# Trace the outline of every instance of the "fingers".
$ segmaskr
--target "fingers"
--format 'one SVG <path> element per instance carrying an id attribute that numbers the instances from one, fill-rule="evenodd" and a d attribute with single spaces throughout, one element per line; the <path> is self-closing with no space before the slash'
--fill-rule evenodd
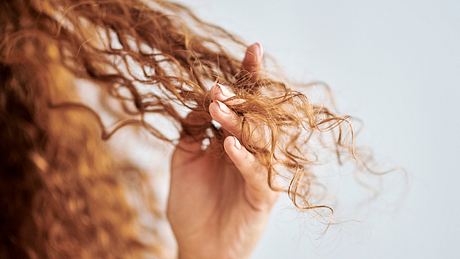
<path id="1" fill-rule="evenodd" d="M 231 88 L 216 82 L 214 86 L 210 89 L 211 97 L 214 100 L 226 101 L 226 100 L 235 96 L 235 94 Z"/>
<path id="2" fill-rule="evenodd" d="M 261 165 L 256 158 L 241 145 L 237 138 L 233 136 L 229 136 L 224 141 L 224 149 L 229 157 L 241 174 L 243 178 L 248 185 L 248 198 L 254 207 L 259 207 L 260 203 L 267 202 L 267 204 L 272 204 L 278 195 L 275 192 L 271 190 L 268 184 L 267 179 L 268 176 L 266 168 Z"/>
<path id="3" fill-rule="evenodd" d="M 262 61 L 263 55 L 263 48 L 261 44 L 257 42 L 248 47 L 246 51 L 245 56 L 242 63 L 242 69 L 247 71 L 251 73 L 257 73 L 260 69 Z"/>
<path id="4" fill-rule="evenodd" d="M 241 135 L 241 127 L 242 119 L 226 105 L 222 102 L 218 100 L 213 100 L 209 107 L 209 111 L 212 118 L 220 124 L 222 128 L 239 138 Z"/>
<path id="5" fill-rule="evenodd" d="M 209 111 L 212 118 L 220 124 L 227 131 L 236 136 L 240 139 L 241 133 L 241 125 L 242 119 L 223 102 L 225 101 L 230 105 L 235 104 L 239 101 L 234 99 L 235 100 L 226 101 L 231 98 L 235 96 L 234 92 L 228 87 L 218 83 L 216 83 L 211 89 L 211 94 L 212 102 L 209 107 Z"/>
<path id="6" fill-rule="evenodd" d="M 210 113 L 214 120 L 220 123 L 224 129 L 239 138 L 241 134 L 241 119 L 233 112 L 229 109 L 227 105 L 236 105 L 245 101 L 241 99 L 236 99 L 228 100 L 231 98 L 236 96 L 232 89 L 216 82 L 216 83 L 211 90 L 211 97 L 213 101 L 210 105 L 209 108 Z M 263 55 L 263 49 L 260 43 L 256 42 L 247 48 L 242 64 L 242 69 L 254 74 L 256 76 L 260 69 Z"/>
<path id="7" fill-rule="evenodd" d="M 244 102 L 244 100 L 240 99 L 236 99 L 228 100 L 231 98 L 236 96 L 232 89 L 230 87 L 223 85 L 219 83 L 217 83 L 211 88 L 210 92 L 212 101 L 213 100 L 218 100 L 222 102 L 224 102 L 229 105 L 234 105 L 239 104 Z"/>
<path id="8" fill-rule="evenodd" d="M 235 99 L 229 100 L 227 99 L 235 96 L 232 90 L 228 87 L 217 83 L 211 90 L 211 97 L 213 100 L 209 107 L 209 111 L 212 118 L 220 124 L 224 130 L 235 136 L 239 139 L 241 139 L 243 118 L 239 116 L 228 107 L 228 105 L 234 105 L 245 101 L 239 99 Z M 260 147 L 266 144 L 265 137 L 266 139 L 266 133 L 261 125 L 257 125 L 250 121 L 246 121 L 248 127 L 251 132 L 251 138 L 254 144 Z"/>
<path id="9" fill-rule="evenodd" d="M 224 141 L 224 147 L 225 151 L 235 165 L 241 173 L 245 181 L 254 186 L 258 188 L 267 185 L 267 175 L 263 166 L 259 164 L 255 157 L 240 143 L 236 137 L 232 136 L 228 136 Z"/>

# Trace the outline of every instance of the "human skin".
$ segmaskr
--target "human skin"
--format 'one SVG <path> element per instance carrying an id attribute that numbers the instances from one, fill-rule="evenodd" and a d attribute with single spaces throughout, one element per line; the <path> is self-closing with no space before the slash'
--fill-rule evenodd
<path id="1" fill-rule="evenodd" d="M 242 146 L 239 141 L 241 118 L 222 102 L 233 95 L 230 91 L 225 90 L 225 86 L 215 84 L 210 91 L 212 102 L 209 107 L 209 111 L 213 119 L 221 124 L 227 136 L 222 144 L 226 154 L 220 157 L 216 156 L 211 145 L 221 145 L 211 140 L 210 146 L 206 150 L 202 150 L 200 141 L 194 141 L 185 137 L 180 141 L 173 154 L 171 165 L 171 174 L 170 191 L 168 199 L 167 215 L 178 245 L 179 258 L 183 259 L 192 258 L 220 258 L 224 259 L 237 258 L 249 258 L 266 225 L 271 210 L 279 194 L 270 189 L 267 182 L 267 169 L 260 164 L 255 157 Z M 243 69 L 248 71 L 257 73 L 260 67 L 263 53 L 262 47 L 258 42 L 248 47 L 243 62 Z"/>

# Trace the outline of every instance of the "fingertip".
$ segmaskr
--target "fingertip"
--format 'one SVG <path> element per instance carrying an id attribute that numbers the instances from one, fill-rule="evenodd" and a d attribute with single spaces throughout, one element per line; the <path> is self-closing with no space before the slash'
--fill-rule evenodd
<path id="1" fill-rule="evenodd" d="M 209 106 L 209 113 L 211 116 L 212 120 L 216 121 L 217 122 L 223 126 L 222 124 L 225 124 L 226 122 L 225 116 L 223 115 L 221 110 L 217 102 L 215 100 L 211 102 Z"/>
<path id="2" fill-rule="evenodd" d="M 217 119 L 215 119 L 217 112 L 216 105 L 213 100 L 212 102 L 211 100 L 211 102 L 208 107 L 208 111 L 211 116 L 212 119 L 215 120 Z"/>
<path id="3" fill-rule="evenodd" d="M 209 107 L 209 114 L 211 115 L 212 119 L 219 123 L 222 127 L 224 129 L 236 136 L 239 136 L 241 133 L 241 120 L 239 116 L 234 112 L 226 105 L 218 100 L 214 100 Z"/>
<path id="4" fill-rule="evenodd" d="M 234 148 L 235 138 L 234 136 L 227 136 L 224 140 L 224 148 L 226 152 L 227 152 Z"/>
<path id="5" fill-rule="evenodd" d="M 216 120 L 221 121 L 225 120 L 226 117 L 232 117 L 232 112 L 228 106 L 221 102 L 217 100 L 213 100 L 209 106 L 209 111 L 211 115 L 212 118 Z"/>
<path id="6" fill-rule="evenodd" d="M 218 97 L 219 89 L 217 85 L 217 80 L 213 85 L 210 90 L 210 96 L 212 100 L 216 100 Z"/>
<path id="7" fill-rule="evenodd" d="M 235 96 L 235 94 L 233 90 L 228 86 L 226 86 L 222 84 L 216 82 L 213 86 L 210 91 L 212 101 L 213 100 L 217 100 L 224 101 Z"/>
<path id="8" fill-rule="evenodd" d="M 248 153 L 244 147 L 235 136 L 228 136 L 224 141 L 224 149 L 227 154 L 234 165 L 238 168 L 241 173 L 245 174 L 246 171 L 249 166 L 248 163 Z"/>
<path id="9" fill-rule="evenodd" d="M 259 58 L 262 58 L 263 56 L 264 50 L 262 44 L 258 41 L 253 44 L 254 45 L 256 46 L 256 51 Z"/>
<path id="10" fill-rule="evenodd" d="M 255 63 L 260 63 L 261 59 L 262 59 L 264 50 L 263 49 L 262 44 L 259 42 L 255 42 L 248 47 L 246 53 L 247 58 L 251 58 L 252 56 L 252 61 Z"/>
<path id="11" fill-rule="evenodd" d="M 264 186 L 265 182 L 264 180 L 266 176 L 265 171 L 261 169 L 260 165 L 253 155 L 247 151 L 247 149 L 241 144 L 237 138 L 233 136 L 228 136 L 224 141 L 224 147 L 225 151 L 233 163 L 247 182 L 253 187 L 260 190 L 262 186 Z"/>
<path id="12" fill-rule="evenodd" d="M 242 68 L 247 71 L 253 73 L 257 73 L 260 68 L 262 61 L 263 52 L 263 48 L 261 44 L 258 42 L 251 44 L 247 49 L 242 64 Z"/>
<path id="13" fill-rule="evenodd" d="M 224 143 L 223 143 L 225 151 L 228 153 L 233 147 L 233 140 L 234 142 L 233 138 L 235 137 L 231 136 L 228 136 L 224 139 Z"/>

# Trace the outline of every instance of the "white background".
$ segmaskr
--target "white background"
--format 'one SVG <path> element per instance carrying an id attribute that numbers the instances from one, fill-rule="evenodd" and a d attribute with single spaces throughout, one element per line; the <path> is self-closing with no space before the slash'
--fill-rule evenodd
<path id="1" fill-rule="evenodd" d="M 315 0 L 294 1 L 258 0 L 250 1 L 194 0 L 187 2 L 200 16 L 241 36 L 249 42 L 260 41 L 268 52 L 276 58 L 288 75 L 297 80 L 322 79 L 331 85 L 341 111 L 355 115 L 365 122 L 364 132 L 360 135 L 361 141 L 372 147 L 384 161 L 403 166 L 409 173 L 409 182 L 405 194 L 395 202 L 388 203 L 382 198 L 358 208 L 339 205 L 337 214 L 350 221 L 333 226 L 324 235 L 312 226 L 308 216 L 295 212 L 287 199 L 281 199 L 275 210 L 268 228 L 253 257 L 258 259 L 287 258 L 460 258 L 460 172 L 458 168 L 460 145 L 460 2 L 439 0 L 399 1 L 394 0 L 380 1 L 351 0 L 345 1 Z M 356 185 L 345 179 L 340 187 L 340 199 L 355 195 Z"/>

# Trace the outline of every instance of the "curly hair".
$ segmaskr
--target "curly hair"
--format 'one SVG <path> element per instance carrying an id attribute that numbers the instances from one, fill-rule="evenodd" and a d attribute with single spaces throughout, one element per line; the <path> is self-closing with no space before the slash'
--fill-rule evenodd
<path id="1" fill-rule="evenodd" d="M 161 245 L 157 242 L 145 242 L 145 226 L 139 223 L 139 213 L 129 201 L 130 196 L 139 195 L 152 216 L 159 215 L 155 197 L 147 186 L 147 175 L 128 162 L 113 159 L 105 141 L 121 128 L 128 126 L 140 126 L 159 139 L 174 144 L 180 137 L 187 136 L 198 140 L 213 138 L 222 143 L 224 136 L 221 128 L 212 121 L 208 112 L 210 86 L 217 81 L 231 87 L 237 96 L 226 101 L 243 118 L 241 142 L 268 170 L 267 182 L 273 190 L 286 192 L 297 207 L 303 209 L 325 207 L 312 202 L 312 190 L 316 182 L 312 166 L 318 162 L 314 155 L 318 145 L 326 146 L 334 154 L 356 159 L 358 167 L 363 165 L 354 152 L 354 135 L 349 116 L 338 115 L 325 105 L 312 103 L 306 95 L 293 89 L 272 73 L 264 72 L 257 76 L 241 69 L 240 54 L 248 45 L 236 36 L 215 25 L 202 21 L 184 5 L 158 0 L 12 0 L 0 2 L 0 138 L 2 145 L 0 160 L 0 224 L 1 232 L 0 257 L 60 258 L 73 256 L 81 258 L 138 257 L 147 254 L 161 255 Z M 77 89 L 78 82 L 86 82 L 98 87 L 101 94 L 100 111 L 82 103 Z M 177 133 L 165 132 L 148 118 L 150 114 L 169 119 Z M 105 126 L 100 114 L 104 108 L 117 122 L 111 126 Z M 185 117 L 192 111 L 203 119 L 192 122 Z M 253 138 L 254 132 L 263 132 L 263 138 Z M 153 238 L 157 236 L 154 230 L 148 230 Z M 232 99 L 244 100 L 235 103 Z"/>

